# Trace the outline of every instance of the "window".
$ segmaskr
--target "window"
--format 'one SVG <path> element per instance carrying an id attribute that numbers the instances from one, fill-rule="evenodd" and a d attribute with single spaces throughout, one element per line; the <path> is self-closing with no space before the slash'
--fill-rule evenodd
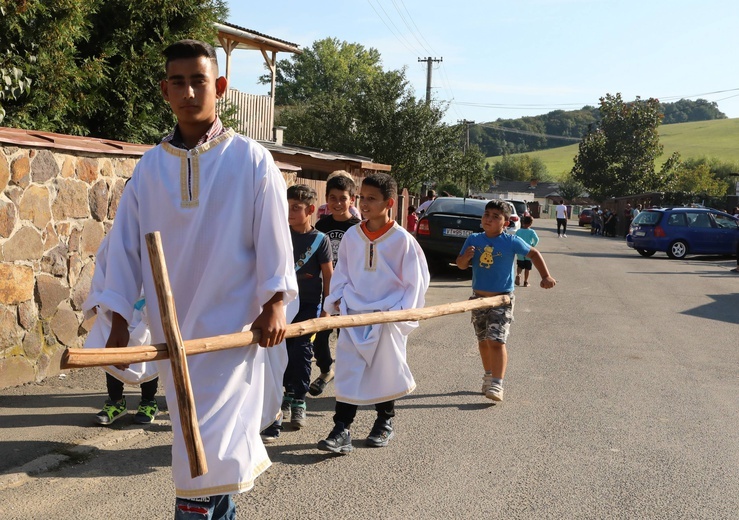
<path id="1" fill-rule="evenodd" d="M 674 213 L 669 216 L 668 225 L 673 226 L 682 226 L 682 227 L 686 226 L 686 221 L 684 213 Z"/>
<path id="2" fill-rule="evenodd" d="M 688 226 L 694 228 L 710 228 L 712 227 L 710 219 L 708 213 L 687 213 Z"/>
<path id="3" fill-rule="evenodd" d="M 716 223 L 719 228 L 730 229 L 737 229 L 739 226 L 737 220 L 730 217 L 718 214 L 713 214 L 714 219 Z"/>

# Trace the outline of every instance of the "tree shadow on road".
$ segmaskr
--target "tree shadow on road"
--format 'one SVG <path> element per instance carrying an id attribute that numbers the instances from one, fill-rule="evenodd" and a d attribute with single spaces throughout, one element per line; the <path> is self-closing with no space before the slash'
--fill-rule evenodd
<path id="1" fill-rule="evenodd" d="M 724 295 L 723 293 L 716 295 L 707 295 L 708 297 L 713 298 L 713 302 L 682 312 L 682 314 L 734 324 L 739 324 L 739 294 Z"/>

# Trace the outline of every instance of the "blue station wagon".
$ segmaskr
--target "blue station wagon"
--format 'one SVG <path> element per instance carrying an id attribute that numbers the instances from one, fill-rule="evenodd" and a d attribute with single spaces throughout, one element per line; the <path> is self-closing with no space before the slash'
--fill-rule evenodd
<path id="1" fill-rule="evenodd" d="M 658 251 L 666 253 L 670 258 L 681 259 L 690 254 L 713 254 L 730 255 L 735 253 L 739 239 L 739 219 L 720 211 L 704 208 L 664 208 L 643 210 L 633 220 L 626 239 L 627 245 L 643 256 L 650 257 Z"/>

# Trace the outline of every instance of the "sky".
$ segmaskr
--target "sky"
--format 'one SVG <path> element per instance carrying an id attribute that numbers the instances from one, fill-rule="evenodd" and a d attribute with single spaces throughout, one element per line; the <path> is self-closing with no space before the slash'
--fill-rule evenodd
<path id="1" fill-rule="evenodd" d="M 406 68 L 407 78 L 420 99 L 426 98 L 427 65 L 418 58 L 442 59 L 432 69 L 432 99 L 449 104 L 444 120 L 450 124 L 466 118 L 477 123 L 542 114 L 555 110 L 574 110 L 586 105 L 597 106 L 601 96 L 620 93 L 625 100 L 654 97 L 664 102 L 700 98 L 717 102 L 719 109 L 731 118 L 739 117 L 739 2 L 733 0 L 502 0 L 453 1 L 413 0 L 332 0 L 261 2 L 228 1 L 231 23 L 309 48 L 317 40 L 332 37 L 379 50 L 385 70 Z M 257 84 L 257 78 L 265 72 L 259 51 L 237 50 L 232 56 L 231 86 L 247 93 L 268 94 L 268 86 Z M 225 55 L 219 48 L 219 58 L 224 72 Z M 278 60 L 290 58 L 289 53 L 277 53 Z"/>

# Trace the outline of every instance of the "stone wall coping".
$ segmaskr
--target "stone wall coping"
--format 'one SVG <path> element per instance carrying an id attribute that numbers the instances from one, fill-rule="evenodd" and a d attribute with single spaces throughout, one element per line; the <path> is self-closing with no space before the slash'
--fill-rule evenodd
<path id="1" fill-rule="evenodd" d="M 131 156 L 140 157 L 153 146 L 122 142 L 113 140 L 69 135 L 31 130 L 27 130 L 5 127 L 0 127 L 0 143 L 26 147 L 85 152 L 94 154 Z"/>

